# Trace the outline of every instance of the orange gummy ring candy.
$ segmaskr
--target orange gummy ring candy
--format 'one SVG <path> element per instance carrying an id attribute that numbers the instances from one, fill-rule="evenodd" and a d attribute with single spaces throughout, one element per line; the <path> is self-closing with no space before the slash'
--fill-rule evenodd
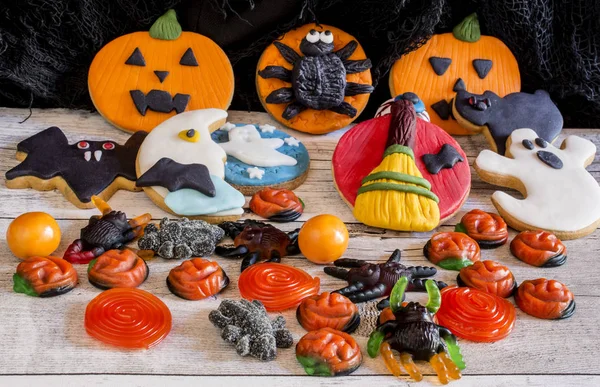
<path id="1" fill-rule="evenodd" d="M 155 296 L 145 291 L 135 288 L 115 288 L 103 292 L 96 297 L 88 304 L 85 314 L 85 328 L 89 335 L 107 344 L 122 348 L 137 349 L 148 349 L 158 344 L 169 334 L 172 324 L 172 316 L 167 306 Z"/>
<path id="2" fill-rule="evenodd" d="M 472 288 L 451 286 L 441 290 L 442 299 L 440 308 L 435 316 L 439 325 L 447 328 L 458 337 L 477 342 L 493 342 L 498 341 L 508 336 L 515 326 L 516 314 L 515 307 L 508 301 L 496 295 Z"/>
<path id="3" fill-rule="evenodd" d="M 320 287 L 320 279 L 311 277 L 309 274 L 302 270 L 285 264 L 265 262 L 253 265 L 243 271 L 239 278 L 238 283 L 239 290 L 242 297 L 250 301 L 257 300 L 262 302 L 267 311 L 280 311 L 292 308 L 297 306 L 306 298 L 318 294 Z"/>

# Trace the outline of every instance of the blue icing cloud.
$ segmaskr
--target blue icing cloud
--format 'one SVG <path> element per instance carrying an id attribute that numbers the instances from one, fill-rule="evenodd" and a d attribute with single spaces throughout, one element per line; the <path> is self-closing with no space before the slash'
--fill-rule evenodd
<path id="1" fill-rule="evenodd" d="M 246 170 L 255 165 L 250 165 L 243 162 L 232 156 L 227 155 L 227 162 L 225 166 L 225 180 L 231 184 L 242 186 L 259 186 L 280 184 L 294 179 L 300 176 L 308 169 L 309 163 L 309 154 L 301 141 L 298 147 L 292 146 L 285 144 L 276 150 L 297 160 L 296 166 L 258 167 L 266 172 L 261 179 L 250 179 Z M 262 138 L 277 138 L 284 139 L 293 136 L 278 130 L 271 133 L 261 131 L 258 125 L 253 125 L 256 127 Z M 227 142 L 229 139 L 227 131 L 221 130 L 217 130 L 211 134 L 213 140 L 218 143 Z M 244 126 L 248 124 L 236 124 L 236 126 Z"/>
<path id="2" fill-rule="evenodd" d="M 166 205 L 174 212 L 180 215 L 187 215 L 185 216 L 212 214 L 218 212 L 242 207 L 245 203 L 245 199 L 243 195 L 217 176 L 210 175 L 216 190 L 216 196 L 212 198 L 192 189 L 183 189 L 168 193 L 164 200 Z"/>

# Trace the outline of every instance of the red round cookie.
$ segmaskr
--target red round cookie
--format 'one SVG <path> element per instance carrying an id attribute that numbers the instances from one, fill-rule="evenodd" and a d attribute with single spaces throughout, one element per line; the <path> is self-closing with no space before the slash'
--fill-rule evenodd
<path id="1" fill-rule="evenodd" d="M 431 183 L 433 193 L 438 196 L 441 222 L 449 218 L 458 211 L 468 196 L 471 184 L 471 172 L 466 155 L 457 142 L 441 128 L 418 118 L 417 123 L 414 151 L 416 164 L 423 177 Z M 342 136 L 333 154 L 332 163 L 333 177 L 338 190 L 343 199 L 353 208 L 356 199 L 357 192 L 361 185 L 361 180 L 369 174 L 382 160 L 386 145 L 391 116 L 387 115 L 359 123 Z M 451 168 L 443 168 L 436 174 L 429 174 L 421 157 L 426 154 L 437 154 L 444 144 L 448 144 L 456 149 L 464 161 L 458 162 Z"/>

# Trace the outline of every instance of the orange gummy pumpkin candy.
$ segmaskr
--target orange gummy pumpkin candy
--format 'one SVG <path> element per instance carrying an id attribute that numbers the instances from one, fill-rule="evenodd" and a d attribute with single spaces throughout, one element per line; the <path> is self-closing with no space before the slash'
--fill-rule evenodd
<path id="1" fill-rule="evenodd" d="M 479 261 L 480 257 L 480 249 L 478 243 L 464 233 L 454 232 L 441 232 L 433 235 L 424 247 L 423 252 L 426 258 L 433 263 L 443 268 L 451 270 L 460 270 L 464 267 L 470 265 L 474 262 Z"/>
<path id="2" fill-rule="evenodd" d="M 504 244 L 508 238 L 508 232 L 507 225 L 501 216 L 493 213 L 489 213 L 478 209 L 475 209 L 470 211 L 462 217 L 461 221 L 456 227 L 455 231 L 462 232 L 466 234 L 473 239 L 478 242 L 481 248 L 495 248 Z"/>
<path id="3" fill-rule="evenodd" d="M 46 257 L 35 256 L 22 261 L 17 267 L 16 272 L 13 276 L 14 285 L 13 290 L 18 293 L 23 293 L 31 296 L 50 297 L 60 295 L 71 291 L 77 284 L 78 278 L 77 273 L 73 267 L 69 262 L 57 257 L 50 256 Z"/>
<path id="4" fill-rule="evenodd" d="M 251 211 L 260 216 L 275 222 L 290 222 L 299 218 L 303 212 L 303 205 L 301 201 L 291 190 L 285 189 L 274 189 L 267 187 L 254 194 L 249 203 L 249 207 Z"/>
<path id="5" fill-rule="evenodd" d="M 510 248 L 512 254 L 520 260 L 533 266 L 542 267 L 550 267 L 559 266 L 565 263 L 567 258 L 567 249 L 558 237 L 550 232 L 538 230 L 539 231 L 524 231 L 520 233 L 511 241 Z"/>
<path id="6" fill-rule="evenodd" d="M 355 371 L 362 364 L 362 355 L 360 348 L 356 342 L 349 334 L 327 327 L 312 331 L 303 336 L 296 345 L 296 355 L 297 359 L 302 365 L 308 375 L 319 376 L 337 376 L 348 375 Z"/>
<path id="7" fill-rule="evenodd" d="M 200 300 L 217 294 L 227 287 L 230 281 L 228 277 L 219 265 L 215 262 L 200 258 L 194 258 L 189 260 L 184 261 L 178 266 L 171 270 L 167 278 L 167 285 L 170 291 L 177 296 L 189 300 Z"/>
<path id="8" fill-rule="evenodd" d="M 514 277 L 509 268 L 497 262 L 489 260 L 475 262 L 473 265 L 462 268 L 457 278 L 458 286 L 465 286 L 475 288 L 498 296 L 504 298 L 510 297 L 516 288 L 516 282 Z"/>
<path id="9" fill-rule="evenodd" d="M 325 292 L 324 293 L 306 298 L 298 307 L 296 315 L 298 321 L 302 327 L 308 331 L 316 330 L 327 327 L 348 333 L 352 333 L 357 328 L 360 323 L 360 317 L 358 307 L 349 299 L 341 294 Z"/>
<path id="10" fill-rule="evenodd" d="M 172 316 L 167 306 L 155 296 L 145 291 L 135 288 L 115 288 L 103 292 L 93 299 L 88 305 L 86 309 L 84 322 L 87 333 L 91 336 L 107 344 L 122 348 L 137 349 L 148 349 L 160 343 L 170 332 L 172 323 Z"/>
<path id="11" fill-rule="evenodd" d="M 561 319 L 571 317 L 575 311 L 575 303 L 573 293 L 568 289 L 566 285 L 554 280 L 548 280 L 544 278 L 523 281 L 515 294 L 515 300 L 520 309 L 524 312 L 532 316 L 543 319 Z"/>
<path id="12" fill-rule="evenodd" d="M 104 253 L 97 258 L 91 261 L 88 267 L 88 278 L 91 284 L 103 290 L 117 287 L 124 288 L 129 287 L 131 288 L 140 286 L 147 278 L 149 274 L 149 270 L 146 262 L 130 249 L 119 250 L 113 249 Z"/>

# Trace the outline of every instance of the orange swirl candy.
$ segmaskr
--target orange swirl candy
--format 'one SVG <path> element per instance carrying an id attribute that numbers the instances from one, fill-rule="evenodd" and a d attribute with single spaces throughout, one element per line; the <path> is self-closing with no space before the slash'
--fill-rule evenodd
<path id="1" fill-rule="evenodd" d="M 476 209 L 469 212 L 463 216 L 459 224 L 456 231 L 464 232 L 473 239 L 478 242 L 481 248 L 494 248 L 503 245 L 508 240 L 508 232 L 507 225 L 500 215 Z"/>
<path id="2" fill-rule="evenodd" d="M 532 316 L 543 319 L 561 319 L 570 317 L 574 314 L 575 308 L 574 294 L 563 284 L 554 280 L 548 280 L 544 278 L 523 281 L 519 287 L 515 295 L 515 300 L 520 309 L 524 312 Z"/>
<path id="3" fill-rule="evenodd" d="M 512 241 L 510 245 L 511 253 L 520 260 L 531 265 L 539 267 L 550 267 L 559 266 L 565 263 L 567 258 L 567 253 L 566 248 L 562 242 L 554 234 L 544 231 L 523 231 L 516 236 Z"/>
<path id="4" fill-rule="evenodd" d="M 122 348 L 137 349 L 148 349 L 158 344 L 168 335 L 171 329 L 172 319 L 169 309 L 162 301 L 155 296 L 145 291 L 135 288 L 115 288 L 103 292 L 96 297 L 88 304 L 85 314 L 85 328 L 89 335 L 107 344 Z"/>
<path id="5" fill-rule="evenodd" d="M 498 341 L 508 336 L 514 328 L 516 317 L 515 307 L 508 301 L 492 294 L 468 287 L 460 287 L 450 286 L 441 290 L 442 299 L 441 306 L 435 316 L 439 325 L 447 328 L 459 337 L 478 342 L 493 342 Z"/>
<path id="6" fill-rule="evenodd" d="M 171 270 L 167 278 L 167 285 L 170 291 L 177 296 L 189 300 L 200 300 L 217 294 L 223 290 L 230 282 L 229 278 L 218 264 L 202 258 L 195 258 L 184 261 L 178 266 Z"/>
<path id="7" fill-rule="evenodd" d="M 51 256 L 45 257 L 35 256 L 26 259 L 17 266 L 16 272 L 13 276 L 14 286 L 14 291 L 18 293 L 24 293 L 31 296 L 50 297 L 60 295 L 69 292 L 77 285 L 78 277 L 76 272 L 71 263 L 60 258 Z"/>
<path id="8" fill-rule="evenodd" d="M 101 289 L 107 289 L 119 287 L 137 287 L 143 283 L 147 278 L 149 274 L 149 270 L 146 262 L 130 249 L 118 250 L 112 249 L 106 252 L 90 262 L 88 269 L 88 278 L 91 284 Z"/>
<path id="9" fill-rule="evenodd" d="M 473 288 L 493 294 L 503 298 L 511 297 L 516 287 L 516 282 L 514 277 L 509 268 L 497 262 L 489 260 L 475 262 L 473 265 L 462 268 L 457 278 L 458 286 L 465 286 Z"/>
<path id="10" fill-rule="evenodd" d="M 292 308 L 298 305 L 306 298 L 318 294 L 320 286 L 320 279 L 311 277 L 309 274 L 302 270 L 285 264 L 265 262 L 253 265 L 243 271 L 239 278 L 238 283 L 239 290 L 242 297 L 250 301 L 255 300 L 261 301 L 265 307 L 267 311 L 280 311 Z"/>
<path id="11" fill-rule="evenodd" d="M 362 354 L 360 348 L 356 342 L 349 334 L 327 327 L 318 330 L 309 332 L 300 339 L 296 346 L 296 355 L 297 359 L 303 366 L 308 375 L 321 376 L 337 376 L 348 375 L 355 371 L 362 363 Z"/>
<path id="12" fill-rule="evenodd" d="M 348 333 L 352 333 L 358 326 L 360 322 L 360 317 L 358 307 L 349 299 L 341 294 L 325 292 L 324 293 L 304 299 L 298 307 L 296 315 L 298 321 L 306 331 L 312 331 L 327 327 Z"/>

